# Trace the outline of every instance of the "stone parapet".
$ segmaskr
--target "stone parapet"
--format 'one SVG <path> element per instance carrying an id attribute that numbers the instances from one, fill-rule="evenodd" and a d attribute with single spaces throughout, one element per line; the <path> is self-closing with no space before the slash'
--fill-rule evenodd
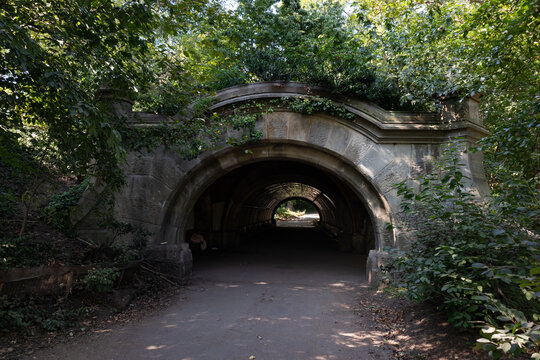
<path id="1" fill-rule="evenodd" d="M 465 121 L 470 122 L 475 125 L 482 127 L 483 123 L 480 108 L 480 95 L 468 96 L 462 98 L 456 95 L 450 95 L 441 98 L 442 108 L 440 114 L 440 122 L 446 124 L 458 123 Z"/>

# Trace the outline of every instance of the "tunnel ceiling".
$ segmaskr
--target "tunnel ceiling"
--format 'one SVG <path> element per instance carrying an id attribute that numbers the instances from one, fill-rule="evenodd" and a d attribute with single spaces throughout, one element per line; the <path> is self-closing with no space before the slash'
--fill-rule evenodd
<path id="1" fill-rule="evenodd" d="M 320 213 L 324 209 L 326 212 L 335 211 L 335 205 L 329 197 L 320 190 L 312 186 L 298 182 L 285 182 L 283 183 L 276 183 L 265 186 L 260 191 L 253 194 L 243 205 L 245 207 L 251 207 L 269 209 L 273 211 L 277 206 L 285 200 L 291 198 L 304 198 L 311 201 Z"/>
<path id="2" fill-rule="evenodd" d="M 228 213 L 235 214 L 232 218 L 235 223 L 230 222 L 224 226 L 232 227 L 262 221 L 270 221 L 275 207 L 284 200 L 293 197 L 305 198 L 313 202 L 319 211 L 323 221 L 333 225 L 337 224 L 336 214 L 337 208 L 336 202 L 343 206 L 345 202 L 343 185 L 321 170 L 301 163 L 282 161 L 266 161 L 247 166 L 230 173 L 215 183 L 210 190 L 213 201 L 223 200 L 229 203 Z"/>

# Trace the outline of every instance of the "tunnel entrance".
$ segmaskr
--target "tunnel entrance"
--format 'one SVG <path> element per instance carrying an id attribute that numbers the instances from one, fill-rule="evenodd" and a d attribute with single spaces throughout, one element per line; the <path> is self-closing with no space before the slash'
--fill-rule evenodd
<path id="1" fill-rule="evenodd" d="M 194 231 L 199 233 L 205 238 L 208 250 L 235 250 L 249 247 L 251 243 L 265 244 L 280 247 L 284 249 L 317 247 L 326 242 L 325 246 L 343 251 L 367 255 L 370 249 L 375 249 L 375 236 L 372 222 L 362 199 L 336 175 L 312 165 L 300 162 L 287 160 L 268 160 L 254 163 L 237 168 L 216 179 L 198 198 L 189 214 L 186 226 L 186 240 Z M 295 237 L 294 230 L 286 229 L 291 226 L 280 226 L 275 216 L 280 204 L 299 200 L 311 204 L 316 211 L 310 214 L 314 219 L 308 222 L 311 226 L 299 226 L 301 231 L 297 235 L 299 242 L 293 244 L 290 240 Z M 289 243 L 282 243 L 280 239 L 288 239 Z M 313 240 L 310 245 L 309 238 Z"/>

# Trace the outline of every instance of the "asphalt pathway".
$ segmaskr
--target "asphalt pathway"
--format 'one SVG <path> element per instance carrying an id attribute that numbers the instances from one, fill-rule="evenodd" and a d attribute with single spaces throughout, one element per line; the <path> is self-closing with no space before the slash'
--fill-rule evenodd
<path id="1" fill-rule="evenodd" d="M 368 317 L 357 316 L 356 299 L 358 293 L 367 290 L 363 272 L 364 260 L 359 255 L 336 252 L 315 229 L 279 229 L 237 253 L 209 254 L 195 263 L 193 283 L 182 292 L 177 302 L 159 313 L 132 324 L 112 327 L 106 331 L 64 344 L 31 356 L 36 359 L 106 359 L 239 360 L 270 360 L 289 359 L 331 360 L 392 359 L 391 352 L 383 343 L 383 336 L 370 321 Z"/>
<path id="2" fill-rule="evenodd" d="M 320 218 L 318 214 L 314 213 L 310 213 L 299 216 L 298 218 L 288 220 L 276 220 L 276 227 L 293 228 L 315 228 L 317 223 Z"/>

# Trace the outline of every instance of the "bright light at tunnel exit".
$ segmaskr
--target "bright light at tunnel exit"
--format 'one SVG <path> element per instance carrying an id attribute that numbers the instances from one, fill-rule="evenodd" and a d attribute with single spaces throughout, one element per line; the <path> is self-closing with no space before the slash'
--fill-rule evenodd
<path id="1" fill-rule="evenodd" d="M 299 197 L 295 198 L 290 198 L 280 203 L 273 211 L 273 219 L 278 227 L 315 227 L 319 224 L 320 218 L 319 211 L 314 203 L 305 198 Z"/>

